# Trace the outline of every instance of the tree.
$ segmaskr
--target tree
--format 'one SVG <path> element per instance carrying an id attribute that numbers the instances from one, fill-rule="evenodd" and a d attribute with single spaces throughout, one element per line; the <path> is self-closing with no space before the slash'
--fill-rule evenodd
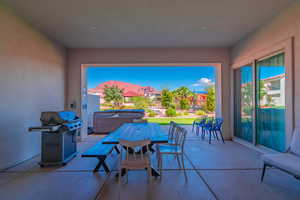
<path id="1" fill-rule="evenodd" d="M 190 107 L 190 103 L 187 99 L 183 99 L 181 100 L 180 100 L 179 104 L 181 109 L 186 110 L 188 110 Z"/>
<path id="2" fill-rule="evenodd" d="M 216 104 L 215 101 L 215 87 L 213 86 L 208 86 L 210 87 L 206 88 L 207 94 L 206 109 L 211 112 L 215 111 Z"/>
<path id="3" fill-rule="evenodd" d="M 183 86 L 179 88 L 174 91 L 175 98 L 176 98 L 179 103 L 181 109 L 188 109 L 190 106 L 191 100 L 193 100 L 194 94 L 190 89 L 184 86 Z"/>
<path id="4" fill-rule="evenodd" d="M 264 83 L 266 82 L 262 80 L 260 81 L 259 82 L 259 99 L 261 100 L 265 99 L 264 98 L 267 94 L 268 88 L 266 83 Z"/>
<path id="5" fill-rule="evenodd" d="M 174 96 L 172 92 L 168 89 L 163 89 L 161 93 L 161 104 L 164 108 L 168 108 L 173 104 L 174 100 Z"/>
<path id="6" fill-rule="evenodd" d="M 110 86 L 105 86 L 104 91 L 104 100 L 109 103 L 113 103 L 113 108 L 119 108 L 123 102 L 123 90 L 117 87 L 118 86 L 114 86 L 108 87 Z"/>
<path id="7" fill-rule="evenodd" d="M 148 108 L 151 104 L 151 100 L 149 98 L 141 96 L 136 96 L 138 97 L 132 97 L 132 99 L 131 99 L 137 109 L 144 109 Z"/>
<path id="8" fill-rule="evenodd" d="M 252 113 L 253 99 L 253 86 L 252 82 L 247 82 L 249 83 L 244 83 L 241 87 L 241 96 L 242 106 L 244 114 L 248 115 L 249 117 Z"/>

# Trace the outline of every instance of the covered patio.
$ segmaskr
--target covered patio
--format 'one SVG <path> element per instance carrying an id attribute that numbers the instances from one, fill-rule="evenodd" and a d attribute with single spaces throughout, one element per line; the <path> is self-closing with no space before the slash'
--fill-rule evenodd
<path id="1" fill-rule="evenodd" d="M 161 200 L 165 199 L 184 200 L 245 200 L 249 199 L 270 200 L 300 200 L 300 103 L 300 0 L 200 0 L 196 1 L 146 0 L 87 1 L 49 0 L 1 0 L 0 5 L 0 183 L 0 200 L 69 200 L 89 200 L 93 199 L 116 200 Z M 197 118 L 199 129 L 206 130 L 213 138 L 210 145 L 208 135 L 203 139 L 192 130 L 192 126 L 179 124 L 181 132 L 187 134 L 184 150 L 180 151 L 185 164 L 187 178 L 173 155 L 163 157 L 162 176 L 148 183 L 146 170 L 130 170 L 128 184 L 118 184 L 116 177 L 119 165 L 117 152 L 109 150 L 105 159 L 110 170 L 108 174 L 101 167 L 99 172 L 94 171 L 102 152 L 96 151 L 96 156 L 81 156 L 95 145 L 102 144 L 102 139 L 107 135 L 88 135 L 94 127 L 90 127 L 88 120 L 96 115 L 88 115 L 88 90 L 86 77 L 87 67 L 143 67 L 181 67 L 210 66 L 215 68 L 216 74 L 213 83 L 215 90 L 215 105 L 213 119 L 203 114 L 202 118 Z M 49 138 L 48 150 L 40 133 L 33 133 L 31 127 L 41 126 L 42 131 L 52 134 L 69 133 L 68 142 L 72 147 L 65 148 L 67 139 L 54 142 Z M 68 159 L 54 163 L 60 165 L 43 167 L 42 157 L 57 155 Z M 225 143 L 213 136 L 212 128 L 217 119 L 221 119 L 221 129 Z M 152 148 L 151 165 L 145 168 L 156 170 L 158 149 Z M 162 125 L 166 138 L 163 142 L 174 146 L 168 135 L 169 125 Z M 131 123 L 148 124 L 143 117 L 133 117 Z M 114 113 L 110 116 L 121 126 L 119 118 L 125 114 Z M 200 127 L 203 117 L 212 123 L 210 127 Z M 99 117 L 99 122 L 110 128 L 112 124 Z M 157 147 L 149 136 L 146 147 Z M 268 166 L 262 182 L 261 177 L 264 166 Z M 72 149 L 66 157 L 63 148 Z M 52 117 L 42 116 L 44 112 L 52 113 Z M 145 155 L 142 147 L 137 153 Z M 271 156 L 269 162 L 262 154 Z M 169 123 L 171 115 L 164 118 Z M 103 131 L 109 135 L 115 131 Z M 114 145 L 122 141 L 120 136 Z M 277 163 L 276 155 L 282 155 Z"/>
<path id="2" fill-rule="evenodd" d="M 299 181 L 292 176 L 276 169 L 271 169 L 267 170 L 264 182 L 260 184 L 260 178 L 262 165 L 259 152 L 234 142 L 228 141 L 224 144 L 218 140 L 213 140 L 211 145 L 208 144 L 208 139 L 202 140 L 191 131 L 191 127 L 185 126 L 189 131 L 186 146 L 185 159 L 188 179 L 186 181 L 183 171 L 178 169 L 177 163 L 173 156 L 167 157 L 164 161 L 162 179 L 153 180 L 152 184 L 148 184 L 146 171 L 141 170 L 130 172 L 128 183 L 119 185 L 115 176 L 117 172 L 117 154 L 113 153 L 108 160 L 109 167 L 113 169 L 111 173 L 107 175 L 103 169 L 98 173 L 92 172 L 98 160 L 82 158 L 79 155 L 66 166 L 57 168 L 40 168 L 38 164 L 39 157 L 36 157 L 21 164 L 15 167 L 0 173 L 1 180 L 0 185 L 0 195 L 1 199 L 29 199 L 33 200 L 38 199 L 98 199 L 121 200 L 146 199 L 172 199 L 176 200 L 187 199 L 193 200 L 206 199 L 217 199 L 224 200 L 241 199 L 246 200 L 256 199 L 297 200 L 300 194 Z M 81 153 L 98 142 L 101 136 L 90 136 L 78 146 Z M 156 162 L 154 157 L 153 162 Z"/>

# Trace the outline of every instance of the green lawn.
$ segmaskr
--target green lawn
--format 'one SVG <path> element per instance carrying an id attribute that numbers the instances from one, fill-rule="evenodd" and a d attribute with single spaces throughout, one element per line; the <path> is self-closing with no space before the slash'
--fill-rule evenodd
<path id="1" fill-rule="evenodd" d="M 162 125 L 166 125 L 170 123 L 170 121 L 173 121 L 179 124 L 186 125 L 191 125 L 195 119 L 198 119 L 196 118 L 175 118 L 169 117 L 171 118 L 146 118 L 148 122 L 153 123 L 158 123 Z"/>

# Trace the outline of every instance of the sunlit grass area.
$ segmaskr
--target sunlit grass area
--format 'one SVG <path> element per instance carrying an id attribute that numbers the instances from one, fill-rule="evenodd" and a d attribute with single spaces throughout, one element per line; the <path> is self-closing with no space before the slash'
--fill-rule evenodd
<path id="1" fill-rule="evenodd" d="M 196 118 L 175 118 L 169 117 L 171 118 L 146 118 L 148 122 L 153 123 L 158 123 L 162 125 L 167 125 L 171 122 L 169 121 L 173 121 L 179 124 L 186 125 L 191 125 L 195 119 L 198 119 Z"/>

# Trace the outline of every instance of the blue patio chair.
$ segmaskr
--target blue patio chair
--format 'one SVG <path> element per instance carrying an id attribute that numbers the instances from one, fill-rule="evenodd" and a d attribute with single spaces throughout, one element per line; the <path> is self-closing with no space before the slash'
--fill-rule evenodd
<path id="1" fill-rule="evenodd" d="M 196 118 L 198 119 L 195 119 L 192 125 L 192 133 L 193 133 L 196 126 L 196 129 L 198 124 L 201 120 L 201 118 Z"/>
<path id="2" fill-rule="evenodd" d="M 224 140 L 222 132 L 223 118 L 211 118 L 207 120 L 204 127 L 204 134 L 202 138 L 206 137 L 205 136 L 205 133 L 208 133 L 209 135 L 209 144 L 211 144 L 211 139 L 212 135 L 218 140 L 219 140 L 218 136 L 218 132 L 219 133 L 222 139 L 223 143 L 225 143 Z"/>
<path id="3" fill-rule="evenodd" d="M 223 136 L 222 130 L 223 122 L 224 122 L 223 118 L 217 118 L 214 120 L 213 129 L 213 130 L 218 140 L 218 133 L 219 133 L 222 139 L 223 143 L 225 143 Z"/>
<path id="4" fill-rule="evenodd" d="M 205 127 L 207 118 L 202 118 L 197 124 L 196 131 L 196 135 L 199 135 L 200 127 L 201 129 L 201 137 L 203 138 L 205 135 Z"/>
<path id="5" fill-rule="evenodd" d="M 209 135 L 209 143 L 211 143 L 211 135 L 215 132 L 211 131 L 213 130 L 213 123 L 214 119 L 212 118 L 207 118 L 205 121 L 203 128 L 203 132 L 201 136 L 203 140 L 204 139 L 207 132 Z"/>

